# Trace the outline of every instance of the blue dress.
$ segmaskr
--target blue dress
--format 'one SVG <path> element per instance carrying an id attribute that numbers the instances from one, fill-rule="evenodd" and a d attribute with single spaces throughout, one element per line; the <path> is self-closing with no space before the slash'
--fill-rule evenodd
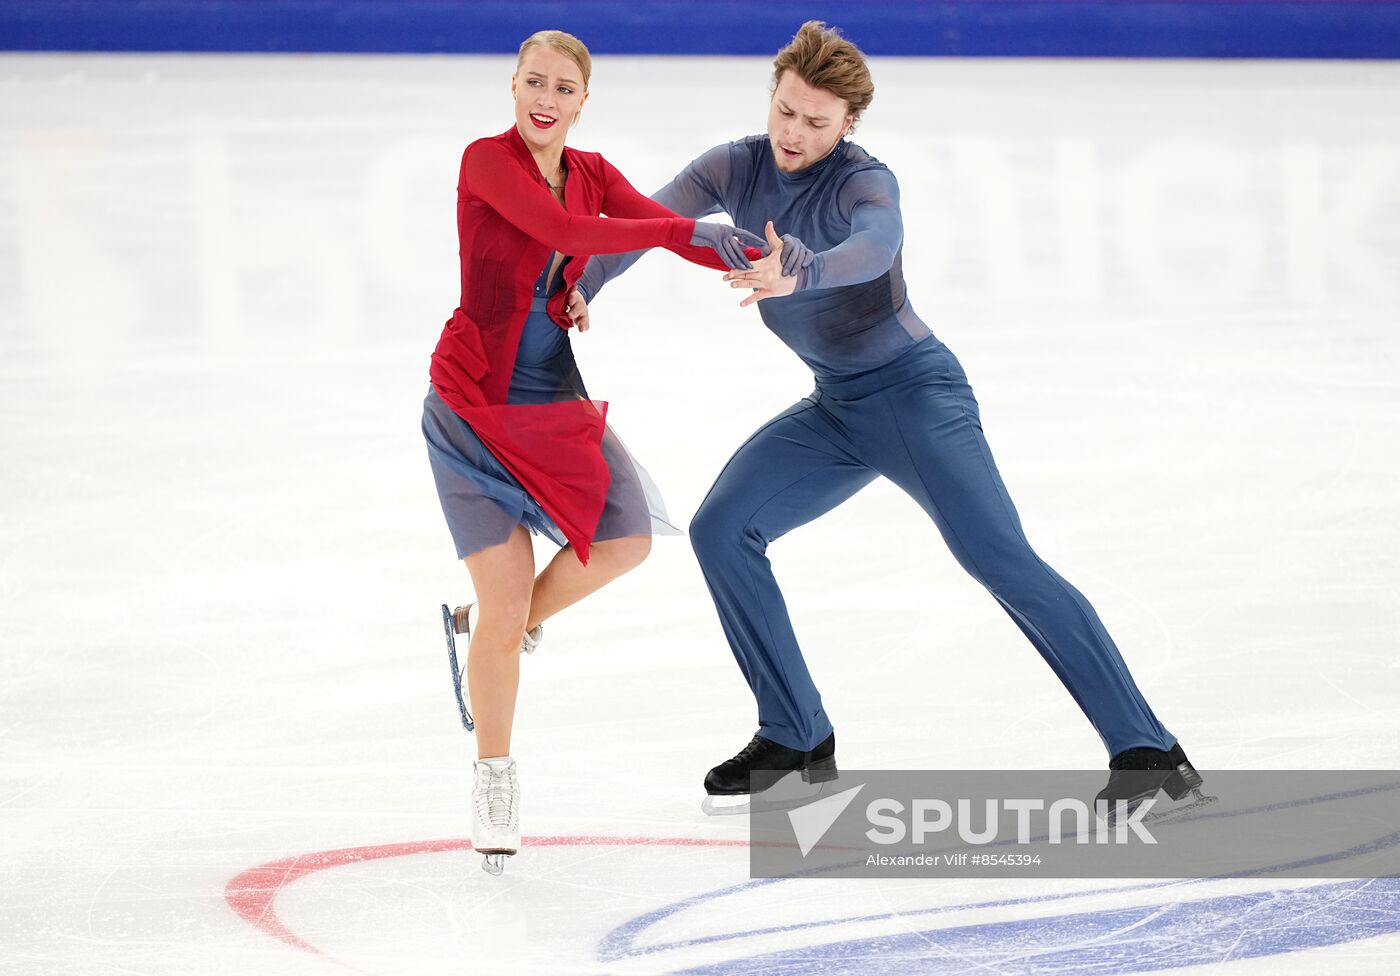
<path id="1" fill-rule="evenodd" d="M 563 546 L 567 544 L 562 532 L 537 502 L 506 469 L 474 433 L 469 424 L 451 410 L 430 385 L 424 404 L 422 427 L 439 498 L 459 559 L 507 541 L 518 524 Z M 533 302 L 522 332 L 508 395 L 509 404 L 536 404 L 589 398 L 572 352 L 568 331 L 555 324 L 546 313 L 547 299 L 563 286 L 563 261 L 551 276 L 555 255 L 551 253 L 535 285 Z M 603 437 L 602 451 L 612 478 L 595 536 L 595 541 L 650 534 L 680 534 L 670 522 L 658 491 L 609 425 Z"/>

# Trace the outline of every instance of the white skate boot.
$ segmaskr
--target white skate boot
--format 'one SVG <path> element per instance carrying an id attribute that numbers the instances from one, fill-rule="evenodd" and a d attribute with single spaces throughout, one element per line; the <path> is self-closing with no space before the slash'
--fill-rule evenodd
<path id="1" fill-rule="evenodd" d="M 473 603 L 451 610 L 444 604 L 441 609 L 453 683 L 462 722 L 468 732 L 474 731 L 474 721 L 470 713 L 464 688 L 465 666 L 459 663 L 455 638 L 456 634 L 465 634 L 470 638 Z M 520 648 L 522 653 L 533 653 L 542 643 L 543 634 L 542 623 L 523 635 Z"/>
<path id="2" fill-rule="evenodd" d="M 472 843 L 475 850 L 483 855 L 482 869 L 495 877 L 503 872 L 505 858 L 516 854 L 520 844 L 519 810 L 520 806 L 520 791 L 515 761 L 509 756 L 478 760 L 474 766 L 475 777 L 472 797 L 473 811 Z"/>

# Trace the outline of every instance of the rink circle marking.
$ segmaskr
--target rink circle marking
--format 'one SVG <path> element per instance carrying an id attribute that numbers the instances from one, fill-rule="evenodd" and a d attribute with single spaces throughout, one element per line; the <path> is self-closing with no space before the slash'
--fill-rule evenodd
<path id="1" fill-rule="evenodd" d="M 276 912 L 276 901 L 281 892 L 296 881 L 320 871 L 370 861 L 421 854 L 472 851 L 472 843 L 465 839 L 443 839 L 336 849 L 302 854 L 265 863 L 243 871 L 228 882 L 224 891 L 225 900 L 240 917 L 268 935 L 296 949 L 319 955 L 321 950 L 301 938 L 281 921 Z M 749 847 L 748 840 L 712 839 L 685 837 L 566 836 L 523 837 L 522 846 L 535 847 L 566 846 L 624 847 L 639 846 L 705 847 Z"/>
<path id="2" fill-rule="evenodd" d="M 250 924 L 291 947 L 329 959 L 325 953 L 298 936 L 277 917 L 276 898 L 290 884 L 317 871 L 375 860 L 428 853 L 471 852 L 472 844 L 467 839 L 442 839 L 327 850 L 280 859 L 246 870 L 229 881 L 224 890 L 226 903 Z M 1324 938 L 1305 928 L 1291 938 L 1271 939 L 1268 944 L 1222 958 L 1176 959 L 1170 969 L 1221 963 L 1227 958 L 1250 958 L 1324 947 L 1382 935 L 1400 935 L 1400 877 L 1318 886 L 1315 893 L 1330 891 L 1350 895 L 1354 885 L 1369 893 L 1374 903 L 1364 907 L 1383 920 L 1371 925 L 1345 925 L 1349 932 Z M 601 962 L 770 932 L 823 928 L 834 920 L 737 933 L 645 947 L 635 944 L 641 932 L 677 911 L 751 888 L 791 880 L 786 878 L 755 879 L 687 898 L 639 916 L 609 932 L 598 946 Z M 529 847 L 594 846 L 752 847 L 748 840 L 675 837 L 578 835 L 525 838 Z M 1155 918 L 1154 912 L 1185 910 L 1187 927 L 1196 912 L 1209 916 L 1250 914 L 1249 897 L 1288 899 L 1298 896 L 1298 890 L 1279 889 L 1243 895 L 1148 906 L 1149 915 L 1128 920 L 1129 910 L 1111 912 L 1133 929 Z M 1346 859 L 1374 849 L 1400 845 L 1400 831 L 1394 831 L 1362 846 L 1303 861 L 1249 871 L 1258 878 L 1286 868 Z M 972 925 L 984 942 L 1001 931 L 1019 929 L 1025 922 L 1037 926 L 1055 922 L 1082 925 L 1086 915 L 1066 916 Z M 894 949 L 897 955 L 907 954 L 913 946 L 892 944 L 886 937 L 837 944 L 848 950 L 873 950 L 878 957 Z M 710 976 L 755 976 L 764 971 L 745 968 L 743 959 L 703 970 Z M 1351 796 L 1351 790 L 1256 808 L 1262 810 L 1309 805 Z M 769 954 L 768 963 L 811 963 L 800 955 L 811 948 Z M 1024 902 L 1051 902 L 1076 897 L 1082 893 L 1033 896 Z M 1297 921 L 1287 908 L 1271 927 L 1295 926 Z M 1176 882 L 1168 881 L 1130 886 L 1128 890 L 1174 886 Z M 1356 791 L 1365 793 L 1400 788 L 1400 782 Z M 1235 811 L 1198 815 L 1193 821 L 1239 814 Z M 888 917 L 935 914 L 943 910 L 893 913 Z M 1122 964 L 1120 948 L 1109 947 L 1108 956 Z M 1078 959 L 1102 969 L 1105 959 Z M 948 938 L 960 930 L 942 929 L 938 935 Z M 1234 937 L 1236 947 L 1246 933 Z M 933 934 L 914 932 L 918 938 Z M 1128 971 L 1108 969 L 1105 974 Z M 831 945 L 815 949 L 828 952 Z"/>

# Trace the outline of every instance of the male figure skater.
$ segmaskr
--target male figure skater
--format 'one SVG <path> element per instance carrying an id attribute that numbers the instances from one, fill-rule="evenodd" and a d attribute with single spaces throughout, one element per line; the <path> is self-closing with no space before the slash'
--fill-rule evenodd
<path id="1" fill-rule="evenodd" d="M 1090 603 L 1036 555 L 1028 542 L 981 429 L 977 403 L 959 362 L 918 317 L 908 301 L 901 260 L 902 224 L 896 180 L 887 167 L 845 138 L 873 98 L 873 84 L 862 52 L 835 30 L 811 20 L 776 57 L 767 132 L 713 148 L 694 160 L 653 198 L 684 217 L 726 212 L 738 228 L 765 232 L 772 252 L 749 269 L 726 274 L 733 287 L 752 290 L 741 305 L 758 302 L 762 320 L 814 371 L 815 391 L 762 426 L 730 459 L 692 521 L 689 534 L 733 653 L 758 702 L 759 731 L 742 751 L 709 771 L 704 784 L 710 798 L 748 794 L 753 770 L 795 770 L 812 782 L 836 776 L 834 731 L 803 657 L 765 551 L 770 542 L 829 511 L 883 474 L 924 507 L 962 567 L 989 590 L 1050 665 L 1100 735 L 1111 757 L 1109 785 L 1099 798 L 1139 802 L 1162 787 L 1177 800 L 1201 782 L 1176 740 L 1155 717 Z M 585 300 L 643 253 L 593 258 L 578 286 Z"/>

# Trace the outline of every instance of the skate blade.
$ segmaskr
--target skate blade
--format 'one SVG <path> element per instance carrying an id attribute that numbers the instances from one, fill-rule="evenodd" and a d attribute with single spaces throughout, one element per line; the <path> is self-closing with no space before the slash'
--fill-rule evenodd
<path id="1" fill-rule="evenodd" d="M 506 859 L 513 856 L 514 852 L 484 852 L 481 866 L 483 871 L 492 876 L 499 876 L 503 873 Z"/>
<path id="2" fill-rule="evenodd" d="M 736 795 L 707 795 L 701 805 L 702 812 L 708 816 L 718 816 L 739 815 L 748 813 L 751 806 L 751 799 L 749 794 L 738 794 Z"/>
<path id="3" fill-rule="evenodd" d="M 1141 821 L 1145 824 L 1155 824 L 1160 825 L 1187 818 L 1190 815 L 1207 808 L 1218 802 L 1218 796 L 1204 794 L 1198 787 L 1191 791 L 1191 796 L 1182 801 L 1178 801 L 1169 808 L 1149 812 Z"/>
<path id="4" fill-rule="evenodd" d="M 1190 796 L 1174 802 L 1164 793 L 1158 795 L 1160 799 L 1166 799 L 1169 806 L 1159 806 L 1154 803 L 1154 808 L 1138 820 L 1144 825 L 1153 824 L 1162 825 L 1183 819 L 1218 802 L 1218 796 L 1204 794 L 1200 788 L 1193 788 Z M 1150 797 L 1144 797 L 1136 802 L 1128 804 L 1124 812 L 1129 816 Z M 1116 825 L 1118 818 L 1116 810 L 1111 810 L 1106 818 L 1106 823 L 1110 828 Z"/>
<path id="5" fill-rule="evenodd" d="M 443 604 L 441 608 L 449 660 L 453 684 L 462 724 L 468 732 L 474 732 L 474 722 L 467 705 L 462 686 L 462 673 L 456 653 L 454 615 L 447 605 Z"/>
<path id="6" fill-rule="evenodd" d="M 794 810 L 821 799 L 837 791 L 839 784 L 836 771 L 831 769 L 820 780 L 809 777 L 806 772 L 793 771 L 771 786 L 756 794 L 708 795 L 701 804 L 702 812 L 710 816 L 722 816 Z"/>

